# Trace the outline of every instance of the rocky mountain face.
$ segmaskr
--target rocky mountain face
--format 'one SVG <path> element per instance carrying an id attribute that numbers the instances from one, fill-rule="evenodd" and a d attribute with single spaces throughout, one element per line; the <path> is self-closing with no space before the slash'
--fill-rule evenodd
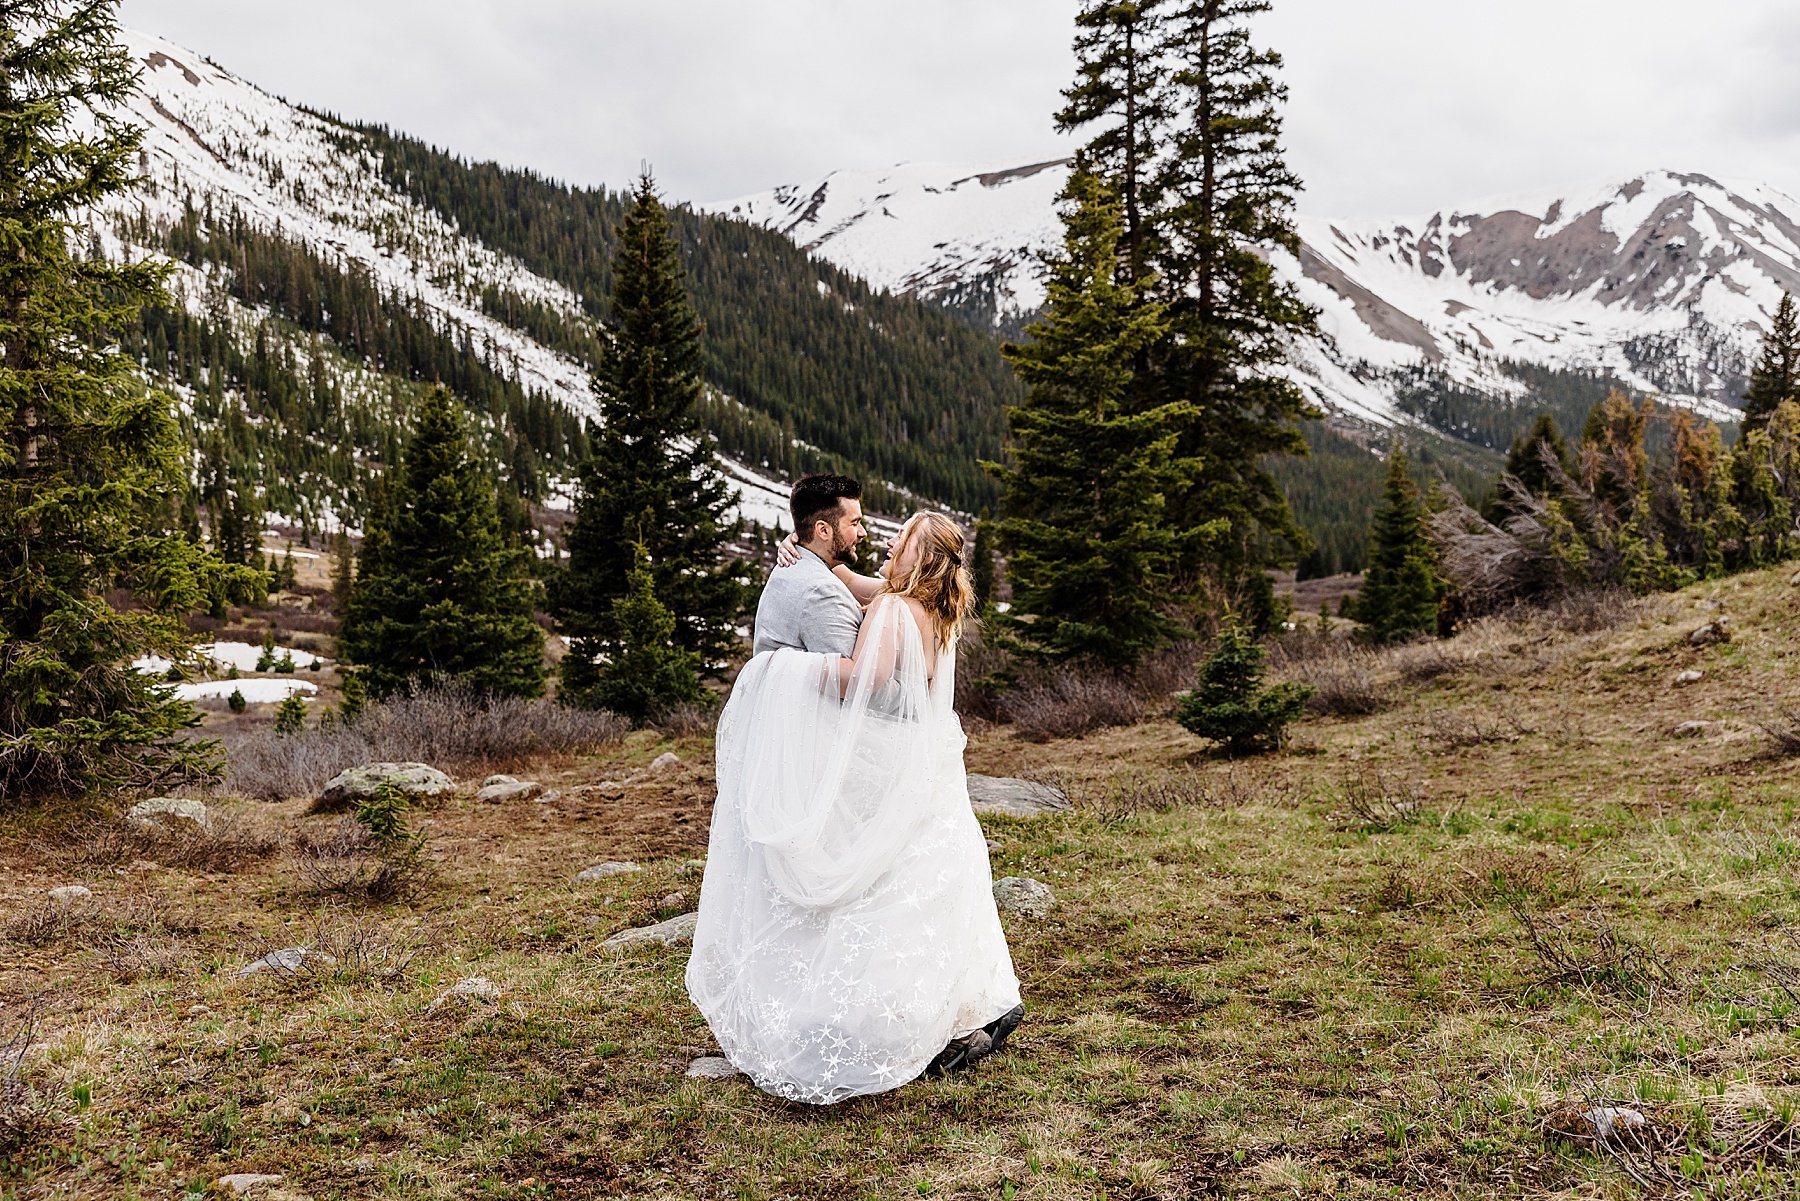
<path id="1" fill-rule="evenodd" d="M 1652 171 L 1627 180 L 1572 190 L 1563 196 L 1502 199 L 1405 220 L 1346 222 L 1301 215 L 1302 250 L 1280 264 L 1320 313 L 1321 337 L 1293 349 L 1294 374 L 1328 410 L 1380 427 L 1411 422 L 1395 399 L 1425 376 L 1505 402 L 1521 397 L 1525 387 L 1507 364 L 1603 374 L 1725 421 L 1782 290 L 1800 290 L 1800 201 L 1765 186 L 1724 183 L 1704 175 Z M 1059 243 L 1054 201 L 1066 177 L 1066 163 L 1041 163 L 1010 170 L 928 165 L 833 173 L 824 179 L 706 206 L 779 229 L 805 248 L 884 287 L 958 306 L 996 322 L 1017 323 L 1043 302 L 1039 256 Z"/>

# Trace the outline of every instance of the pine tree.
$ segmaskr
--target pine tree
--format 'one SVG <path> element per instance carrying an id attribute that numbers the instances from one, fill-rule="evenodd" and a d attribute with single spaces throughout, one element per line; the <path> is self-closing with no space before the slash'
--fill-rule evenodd
<path id="1" fill-rule="evenodd" d="M 341 614 L 346 610 L 353 581 L 353 559 L 351 543 L 347 532 L 340 529 L 334 536 L 332 543 L 333 567 L 332 594 L 335 611 Z"/>
<path id="2" fill-rule="evenodd" d="M 1094 175 L 1077 170 L 1064 191 L 1064 251 L 1050 262 L 1045 314 L 1029 331 L 1031 341 L 1003 349 L 1029 390 L 1026 400 L 1007 412 L 1013 440 L 1010 465 L 989 465 L 1005 488 L 994 533 L 1007 554 L 1012 598 L 1008 629 L 1026 650 L 1048 657 L 1088 659 L 1110 667 L 1127 667 L 1172 636 L 1176 626 L 1163 611 L 1172 562 L 1182 546 L 1163 516 L 1165 491 L 1176 481 L 1169 468 L 1176 422 L 1189 415 L 1181 404 L 1134 413 L 1127 404 L 1135 379 L 1132 362 L 1163 333 L 1161 307 L 1143 302 L 1135 285 L 1114 278 L 1123 228 L 1119 202 Z"/>
<path id="3" fill-rule="evenodd" d="M 342 675 L 341 684 L 342 696 L 338 711 L 340 722 L 347 726 L 353 724 L 362 717 L 367 705 L 367 691 L 360 674 L 354 671 L 345 671 Z"/>
<path id="4" fill-rule="evenodd" d="M 1090 129 L 1090 139 L 1077 156 L 1079 169 L 1096 174 L 1111 184 L 1122 205 L 1122 267 L 1125 280 L 1140 285 L 1148 275 L 1156 198 L 1152 189 L 1159 138 L 1165 121 L 1166 63 L 1159 49 L 1167 0 L 1089 0 L 1076 16 L 1077 81 L 1064 93 L 1065 105 L 1055 118 L 1060 132 Z"/>
<path id="5" fill-rule="evenodd" d="M 1792 294 L 1784 292 L 1773 318 L 1771 329 L 1765 337 L 1757 366 L 1752 371 L 1743 401 L 1742 432 L 1764 427 L 1782 401 L 1800 399 L 1800 320 Z"/>
<path id="6" fill-rule="evenodd" d="M 274 732 L 279 736 L 290 736 L 300 734 L 304 728 L 306 711 L 305 702 L 298 693 L 291 693 L 278 705 L 274 725 Z"/>
<path id="7" fill-rule="evenodd" d="M 141 135 L 115 117 L 135 83 L 129 50 L 119 42 L 113 3 L 19 0 L 0 15 L 0 132 L 0 440 L 0 798 L 14 799 L 214 777 L 221 766 L 216 743 L 182 736 L 200 720 L 191 705 L 172 699 L 157 680 L 128 669 L 130 659 L 151 652 L 182 660 L 192 643 L 180 618 L 220 594 L 249 595 L 256 582 L 183 537 L 177 512 L 187 484 L 186 455 L 171 399 L 143 388 L 134 359 L 116 349 L 124 330 L 137 324 L 140 305 L 163 302 L 164 269 L 149 262 L 117 264 L 71 254 L 71 244 L 94 210 L 130 187 Z M 133 602 L 117 606 L 108 598 L 114 588 L 129 591 Z"/>
<path id="8" fill-rule="evenodd" d="M 1550 496 L 1554 488 L 1553 464 L 1546 462 L 1546 454 L 1565 475 L 1573 472 L 1568 446 L 1553 416 L 1545 411 L 1539 414 L 1530 430 L 1512 443 L 1502 475 L 1514 478 L 1534 497 Z M 1482 516 L 1497 525 L 1516 512 L 1516 503 L 1503 483 L 1497 483 L 1482 507 Z"/>
<path id="9" fill-rule="evenodd" d="M 972 549 L 971 581 L 975 596 L 975 613 L 984 619 L 992 613 L 997 572 L 995 559 L 992 519 L 984 517 L 976 523 L 974 541 Z"/>
<path id="10" fill-rule="evenodd" d="M 616 633 L 608 627 L 614 603 L 630 588 L 636 543 L 646 548 L 657 596 L 676 615 L 675 645 L 700 657 L 703 672 L 718 674 L 739 645 L 735 628 L 748 597 L 745 569 L 722 552 L 734 529 L 730 492 L 716 465 L 714 443 L 701 426 L 697 406 L 702 394 L 700 329 L 684 287 L 679 250 L 650 176 L 641 177 L 622 225 L 612 269 L 613 289 L 601 361 L 594 375 L 602 416 L 579 474 L 573 521 L 567 529 L 568 567 L 553 587 L 554 610 L 572 646 L 562 662 L 563 697 L 572 703 L 592 704 L 599 654 Z"/>
<path id="11" fill-rule="evenodd" d="M 234 688 L 227 698 L 227 704 L 230 711 L 235 714 L 241 714 L 245 712 L 247 707 L 247 701 L 240 688 Z"/>
<path id="12" fill-rule="evenodd" d="M 1221 629 L 1218 643 L 1201 668 L 1196 687 L 1181 700 L 1177 708 L 1177 722 L 1194 734 L 1218 742 L 1226 755 L 1246 755 L 1277 749 L 1284 742 L 1286 726 L 1299 717 L 1314 689 L 1294 683 L 1263 687 L 1265 653 L 1244 623 L 1230 615 Z"/>
<path id="13" fill-rule="evenodd" d="M 434 389 L 422 404 L 415 431 L 381 508 L 371 517 L 340 637 L 340 646 L 373 696 L 382 697 L 409 686 L 437 681 L 463 683 L 482 695 L 540 695 L 545 677 L 542 631 L 533 618 L 535 593 L 526 552 L 503 541 L 494 507 L 494 483 L 472 453 L 458 408 L 444 389 Z"/>
<path id="14" fill-rule="evenodd" d="M 611 634 L 603 646 L 604 663 L 600 667 L 591 698 L 595 704 L 638 722 L 649 721 L 678 705 L 697 702 L 706 695 L 699 679 L 700 656 L 675 644 L 676 619 L 655 595 L 655 579 L 645 550 L 641 544 L 634 547 L 634 562 L 626 594 L 614 603 L 608 626 Z"/>
<path id="15" fill-rule="evenodd" d="M 1161 50 L 1170 60 L 1167 148 L 1153 189 L 1162 202 L 1155 266 L 1167 308 L 1170 334 L 1157 352 L 1160 401 L 1187 401 L 1194 409 L 1175 451 L 1187 483 L 1170 501 L 1175 527 L 1191 530 L 1219 518 L 1231 523 L 1227 538 L 1189 541 L 1182 569 L 1190 579 L 1212 577 L 1225 594 L 1253 599 L 1265 623 L 1276 616 L 1267 570 L 1311 548 L 1267 466 L 1270 457 L 1307 454 L 1299 421 L 1321 415 L 1281 369 L 1289 343 L 1316 331 L 1316 313 L 1276 271 L 1272 252 L 1301 252 L 1293 212 L 1300 179 L 1287 167 L 1281 148 L 1283 86 L 1277 79 L 1281 56 L 1254 46 L 1248 25 L 1272 6 L 1267 0 L 1181 0 L 1169 13 Z"/>
<path id="16" fill-rule="evenodd" d="M 1392 451 L 1382 505 L 1373 518 L 1369 536 L 1369 565 L 1353 611 L 1370 641 L 1389 643 L 1436 631 L 1441 586 L 1436 575 L 1433 550 L 1425 529 L 1425 511 L 1416 486 L 1409 476 L 1406 455 L 1396 446 Z"/>

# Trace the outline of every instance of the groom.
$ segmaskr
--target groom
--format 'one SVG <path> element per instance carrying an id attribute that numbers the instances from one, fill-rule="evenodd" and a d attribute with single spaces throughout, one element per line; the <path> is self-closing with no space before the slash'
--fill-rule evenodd
<path id="1" fill-rule="evenodd" d="M 753 653 L 787 648 L 853 657 L 863 610 L 848 586 L 833 573 L 834 566 L 850 562 L 855 546 L 866 537 L 860 500 L 862 486 L 854 479 L 839 475 L 820 474 L 801 477 L 789 499 L 799 559 L 791 565 L 771 570 L 756 612 Z M 951 1041 L 925 1070 L 929 1076 L 971 1067 L 976 1061 L 1001 1050 L 1025 1013 L 1021 1004 L 983 1027 Z"/>
<path id="2" fill-rule="evenodd" d="M 833 574 L 832 567 L 851 561 L 855 546 L 867 536 L 862 517 L 860 482 L 844 475 L 804 475 L 793 488 L 790 505 L 800 560 L 790 567 L 772 569 L 755 614 L 753 653 L 785 648 L 852 657 L 863 612 L 848 587 Z"/>

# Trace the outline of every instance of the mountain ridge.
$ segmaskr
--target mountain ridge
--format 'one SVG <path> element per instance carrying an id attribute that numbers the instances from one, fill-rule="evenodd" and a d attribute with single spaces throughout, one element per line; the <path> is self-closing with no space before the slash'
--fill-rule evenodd
<path id="1" fill-rule="evenodd" d="M 1292 373 L 1327 409 L 1378 427 L 1413 424 L 1396 400 L 1409 377 L 1424 369 L 1505 403 L 1525 395 L 1502 365 L 1509 361 L 1568 371 L 1599 372 L 1726 422 L 1758 341 L 1782 289 L 1800 291 L 1800 202 L 1777 189 L 1700 174 L 1656 170 L 1551 196 L 1515 195 L 1401 219 L 1352 221 L 1297 215 L 1301 254 L 1276 253 L 1278 267 L 1320 311 L 1321 336 L 1293 346 Z M 880 286 L 966 307 L 971 293 L 989 298 L 988 320 L 1019 323 L 1043 302 L 1040 257 L 1061 243 L 1054 202 L 1068 171 L 1064 160 L 1011 169 L 963 164 L 903 164 L 894 168 L 833 172 L 822 179 L 701 206 L 762 223 Z"/>

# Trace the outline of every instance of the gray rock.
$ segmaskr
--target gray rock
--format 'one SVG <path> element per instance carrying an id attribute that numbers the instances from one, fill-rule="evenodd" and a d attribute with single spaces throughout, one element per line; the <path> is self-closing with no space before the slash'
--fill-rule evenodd
<path id="1" fill-rule="evenodd" d="M 608 861 L 582 869 L 575 877 L 576 882 L 591 882 L 615 875 L 641 872 L 641 866 L 633 862 L 625 861 Z"/>
<path id="2" fill-rule="evenodd" d="M 992 839 L 987 839 L 986 842 L 987 849 L 990 855 L 998 853 L 1002 849 L 1001 844 Z"/>
<path id="3" fill-rule="evenodd" d="M 535 798 L 535 803 L 540 804 L 547 804 L 552 803 L 560 799 L 562 795 L 560 790 L 553 789 L 543 793 Z"/>
<path id="4" fill-rule="evenodd" d="M 1697 720 L 1682 722 L 1671 730 L 1670 736 L 1677 738 L 1695 737 L 1701 735 L 1710 727 L 1711 723 Z"/>
<path id="5" fill-rule="evenodd" d="M 285 1178 L 279 1174 L 234 1173 L 220 1177 L 216 1183 L 219 1188 L 234 1195 L 242 1195 L 255 1191 L 281 1184 Z"/>
<path id="6" fill-rule="evenodd" d="M 1705 646 L 1729 642 L 1732 636 L 1728 627 L 1729 618 L 1722 616 L 1710 621 L 1693 631 L 1689 638 L 1690 643 L 1695 646 Z"/>
<path id="7" fill-rule="evenodd" d="M 252 976 L 267 971 L 279 976 L 291 976 L 309 974 L 322 966 L 331 966 L 337 962 L 336 958 L 327 953 L 304 947 L 289 947 L 270 952 L 261 958 L 239 969 L 236 974 L 240 978 Z"/>
<path id="8" fill-rule="evenodd" d="M 1796 572 L 1789 580 L 1789 585 L 1793 587 L 1800 588 L 1800 572 Z"/>
<path id="9" fill-rule="evenodd" d="M 671 947 L 687 946 L 691 944 L 697 919 L 697 913 L 688 913 L 653 925 L 620 931 L 607 939 L 602 945 L 605 950 L 617 951 L 652 945 Z"/>
<path id="10" fill-rule="evenodd" d="M 91 890 L 82 885 L 66 885 L 50 889 L 47 895 L 52 902 L 66 907 L 79 900 L 90 898 L 93 894 Z"/>
<path id="11" fill-rule="evenodd" d="M 313 806 L 314 812 L 331 812 L 352 808 L 361 800 L 373 796 L 379 788 L 392 783 L 411 800 L 416 801 L 450 795 L 454 790 L 454 783 L 446 774 L 424 763 L 412 762 L 369 763 L 346 770 L 327 783 L 319 794 Z"/>
<path id="12" fill-rule="evenodd" d="M 652 761 L 647 770 L 654 772 L 658 772 L 681 765 L 683 761 L 678 755 L 672 752 L 665 752 Z"/>
<path id="13" fill-rule="evenodd" d="M 687 1077 L 714 1080 L 721 1080 L 733 1078 L 741 1074 L 728 1060 L 720 1056 L 705 1056 L 694 1059 L 683 1074 Z"/>
<path id="14" fill-rule="evenodd" d="M 659 909 L 685 908 L 687 903 L 687 896 L 679 891 L 665 895 L 659 902 Z"/>
<path id="15" fill-rule="evenodd" d="M 126 814 L 126 821 L 141 828 L 166 832 L 212 832 L 212 820 L 210 812 L 202 802 L 190 799 L 166 797 L 156 797 L 134 804 Z"/>
<path id="16" fill-rule="evenodd" d="M 1628 1131 L 1643 1131 L 1650 1125 L 1644 1114 L 1634 1109 L 1612 1106 L 1601 1106 L 1584 1111 L 1581 1116 L 1596 1138 L 1602 1142 L 1613 1141 Z"/>
<path id="17" fill-rule="evenodd" d="M 475 976 L 458 980 L 452 987 L 435 999 L 427 1008 L 426 1013 L 434 1013 L 452 1003 L 474 1004 L 478 1003 L 497 1004 L 503 993 L 498 985 L 485 977 Z"/>
<path id="18" fill-rule="evenodd" d="M 1071 806 L 1068 798 L 1061 791 L 1044 784 L 1013 778 L 994 777 L 971 773 L 967 778 L 972 805 L 976 812 L 1021 817 L 1033 817 L 1046 813 L 1066 810 Z"/>
<path id="19" fill-rule="evenodd" d="M 514 799 L 529 799 L 541 792 L 541 785 L 535 781 L 524 781 L 508 775 L 495 775 L 487 778 L 475 795 L 475 801 L 486 803 L 497 803 Z"/>
<path id="20" fill-rule="evenodd" d="M 1700 682 L 1704 677 L 1704 671 L 1693 669 L 1680 672 L 1675 678 L 1674 683 L 1678 685 L 1686 685 Z"/>
<path id="21" fill-rule="evenodd" d="M 993 892 L 998 907 L 1005 913 L 1017 916 L 1039 918 L 1047 916 L 1054 903 L 1054 896 L 1048 885 L 1031 878 L 1011 876 L 994 881 Z"/>

